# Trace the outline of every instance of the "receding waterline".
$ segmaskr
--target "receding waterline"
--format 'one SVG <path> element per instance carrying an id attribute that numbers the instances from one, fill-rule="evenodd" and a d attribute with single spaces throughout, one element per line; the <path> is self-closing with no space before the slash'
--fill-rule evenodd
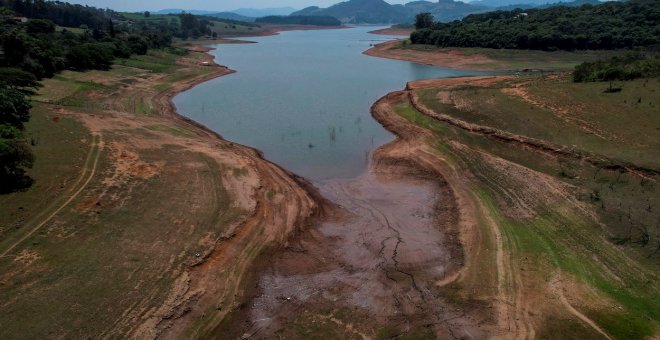
<path id="1" fill-rule="evenodd" d="M 422 79 L 471 75 L 475 72 L 433 67 L 366 56 L 361 53 L 384 38 L 368 34 L 375 27 L 357 27 L 343 30 L 291 31 L 275 36 L 252 38 L 258 44 L 241 44 L 219 45 L 211 52 L 219 63 L 234 69 L 237 73 L 209 81 L 176 96 L 173 101 L 180 113 L 205 125 L 229 140 L 262 150 L 266 158 L 297 174 L 314 181 L 357 176 L 366 168 L 370 151 L 392 139 L 391 135 L 372 119 L 369 111 L 372 104 L 386 93 L 403 88 L 407 81 Z"/>

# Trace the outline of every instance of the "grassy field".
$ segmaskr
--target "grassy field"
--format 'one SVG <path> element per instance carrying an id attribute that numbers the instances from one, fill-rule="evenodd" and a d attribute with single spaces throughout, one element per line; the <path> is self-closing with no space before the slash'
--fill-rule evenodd
<path id="1" fill-rule="evenodd" d="M 659 123 L 660 101 L 656 98 L 660 85 L 658 79 L 646 79 L 614 84 L 621 86 L 623 90 L 617 93 L 605 93 L 609 83 L 572 84 L 567 76 L 559 78 L 546 77 L 528 78 L 526 86 L 517 88 L 515 84 L 503 84 L 491 88 L 466 87 L 421 90 L 419 96 L 424 104 L 435 111 L 446 113 L 468 122 L 492 127 L 513 133 L 591 152 L 617 160 L 636 164 L 655 169 L 660 169 L 660 154 L 652 151 L 660 149 L 660 141 L 657 137 Z"/>
<path id="2" fill-rule="evenodd" d="M 65 30 L 76 34 L 83 34 L 85 31 L 85 29 L 77 27 L 70 27 L 56 26 L 56 30 L 59 32 L 61 32 Z"/>
<path id="3" fill-rule="evenodd" d="M 205 55 L 195 52 L 183 58 L 164 51 L 154 51 L 146 55 L 118 61 L 111 71 L 65 72 L 45 81 L 35 101 L 27 132 L 34 145 L 36 162 L 29 174 L 36 182 L 29 190 L 0 196 L 0 322 L 0 339 L 118 337 L 122 334 L 141 334 L 139 327 L 153 317 L 166 317 L 167 311 L 157 311 L 176 292 L 186 287 L 186 274 L 191 267 L 211 252 L 222 235 L 245 218 L 246 208 L 235 202 L 225 186 L 247 176 L 247 171 L 228 165 L 232 160 L 230 152 L 212 151 L 187 146 L 195 144 L 200 133 L 191 127 L 173 125 L 171 120 L 162 119 L 161 106 L 153 99 L 173 85 L 209 74 L 217 69 L 198 65 Z"/>
<path id="4" fill-rule="evenodd" d="M 212 25 L 210 26 L 211 30 L 221 36 L 235 35 L 256 34 L 262 32 L 263 28 L 256 26 L 257 27 L 234 24 L 217 21 L 211 21 Z"/>
<path id="5" fill-rule="evenodd" d="M 426 116 L 404 101 L 396 106 L 397 113 L 411 122 L 432 131 L 435 138 L 428 141 L 438 155 L 471 178 L 469 188 L 483 208 L 481 212 L 497 225 L 502 234 L 504 248 L 511 267 L 507 285 L 518 287 L 522 300 L 519 304 L 529 310 L 539 338 L 583 338 L 602 337 L 599 333 L 567 312 L 568 304 L 592 321 L 611 337 L 621 339 L 642 338 L 660 333 L 660 289 L 658 285 L 660 232 L 657 204 L 660 200 L 657 174 L 607 170 L 570 157 L 557 157 L 484 135 L 470 132 Z M 660 86 L 657 80 L 641 80 L 617 84 L 624 89 L 619 93 L 602 93 L 610 84 L 599 83 L 573 84 L 565 77 L 534 77 L 515 78 L 485 87 L 456 85 L 414 90 L 423 106 L 461 120 L 559 144 L 575 150 L 592 152 L 649 169 L 658 170 L 660 112 L 653 99 Z M 462 285 L 483 280 L 465 280 Z M 461 286 L 464 292 L 470 291 L 469 287 Z M 469 294 L 461 297 L 468 302 Z"/>
<path id="6" fill-rule="evenodd" d="M 609 160 L 602 167 L 613 164 L 628 164 L 652 171 L 660 171 L 660 142 L 657 131 L 660 126 L 660 109 L 654 101 L 654 93 L 660 89 L 660 83 L 656 80 L 639 80 L 624 83 L 620 93 L 603 93 L 610 84 L 600 83 L 573 83 L 564 78 L 531 77 L 524 79 L 525 86 L 519 87 L 519 80 L 487 88 L 422 89 L 418 93 L 421 102 L 427 107 L 471 123 L 492 127 L 515 134 L 551 142 L 579 153 L 586 152 Z M 560 157 L 549 161 L 523 157 L 502 147 L 483 142 L 483 146 L 493 148 L 500 155 L 525 166 L 558 177 L 580 189 L 576 194 L 579 199 L 590 204 L 605 222 L 611 238 L 617 243 L 640 244 L 649 251 L 655 251 L 660 241 L 660 230 L 658 224 L 658 202 L 660 198 L 655 177 L 647 178 L 634 173 L 608 171 L 570 157 Z"/>

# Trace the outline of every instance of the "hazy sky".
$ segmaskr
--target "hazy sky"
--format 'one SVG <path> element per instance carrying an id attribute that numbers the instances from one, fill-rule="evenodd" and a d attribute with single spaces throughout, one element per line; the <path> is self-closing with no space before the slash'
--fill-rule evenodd
<path id="1" fill-rule="evenodd" d="M 110 8 L 116 10 L 125 11 L 157 10 L 169 8 L 208 10 L 216 10 L 220 11 L 229 10 L 234 10 L 240 8 L 258 8 L 285 7 L 289 6 L 298 9 L 313 5 L 325 7 L 344 0 L 239 0 L 141 0 L 63 0 L 72 3 L 84 4 L 101 8 Z M 399 4 L 408 2 L 413 0 L 385 0 L 392 4 Z"/>

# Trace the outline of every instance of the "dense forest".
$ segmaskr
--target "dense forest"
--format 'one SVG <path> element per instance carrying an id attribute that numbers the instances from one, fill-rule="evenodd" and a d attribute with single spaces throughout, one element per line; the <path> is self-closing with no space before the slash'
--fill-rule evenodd
<path id="1" fill-rule="evenodd" d="M 57 72 L 66 69 L 80 70 L 97 69 L 109 69 L 115 57 L 128 57 L 132 54 L 145 54 L 149 48 L 162 48 L 170 45 L 172 38 L 169 31 L 160 29 L 151 25 L 124 25 L 114 12 L 58 2 L 30 1 L 9 0 L 1 3 L 10 7 L 0 7 L 0 191 L 5 192 L 28 186 L 31 180 L 25 175 L 26 171 L 33 163 L 33 157 L 24 136 L 24 124 L 29 120 L 30 104 L 29 97 L 39 85 L 38 79 L 51 77 Z M 71 25 L 68 30 L 61 25 Z"/>
<path id="2" fill-rule="evenodd" d="M 341 22 L 337 19 L 333 17 L 329 16 L 267 16 L 265 17 L 256 19 L 255 22 L 258 23 L 283 24 L 298 25 L 305 25 L 328 26 L 340 26 Z"/>
<path id="3" fill-rule="evenodd" d="M 620 81 L 637 79 L 638 78 L 647 78 L 660 77 L 660 54 L 654 53 L 631 52 L 624 56 L 615 56 L 608 60 L 602 60 L 582 63 L 576 67 L 573 73 L 573 81 L 578 82 L 603 81 L 621 80 Z"/>
<path id="4" fill-rule="evenodd" d="M 418 21 L 417 30 L 410 35 L 413 44 L 429 44 L 445 47 L 476 47 L 518 49 L 555 50 L 618 49 L 660 44 L 660 5 L 658 0 L 630 0 L 620 2 L 614 1 L 596 5 L 586 5 L 578 7 L 559 6 L 543 9 L 500 11 L 470 15 L 461 20 L 446 23 L 434 22 L 429 25 L 427 20 Z"/>
<path id="5" fill-rule="evenodd" d="M 31 0 L 0 0 L 0 191 L 8 191 L 29 185 L 30 181 L 24 174 L 34 161 L 28 145 L 24 139 L 23 126 L 29 119 L 30 104 L 29 97 L 37 87 L 39 79 L 52 77 L 59 71 L 66 69 L 83 71 L 93 69 L 108 70 L 114 59 L 129 57 L 133 54 L 146 54 L 148 49 L 169 47 L 174 36 L 183 39 L 214 35 L 210 27 L 216 19 L 197 16 L 186 13 L 168 16 L 163 20 L 151 20 L 148 12 L 131 16 L 113 11 L 55 1 Z"/>

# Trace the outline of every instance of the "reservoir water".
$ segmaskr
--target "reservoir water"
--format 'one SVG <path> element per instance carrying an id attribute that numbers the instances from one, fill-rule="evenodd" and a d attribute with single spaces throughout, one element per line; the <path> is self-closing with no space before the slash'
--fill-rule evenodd
<path id="1" fill-rule="evenodd" d="M 367 56 L 361 53 L 372 45 L 392 38 L 367 33 L 378 27 L 358 27 L 349 29 L 283 32 L 279 35 L 251 38 L 257 44 L 234 44 L 213 46 L 216 50 L 211 51 L 217 62 L 238 72 L 203 83 L 175 97 L 174 102 L 179 112 L 221 134 L 226 139 L 262 150 L 266 158 L 297 174 L 316 182 L 331 179 L 356 177 L 366 169 L 370 152 L 393 138 L 391 134 L 382 128 L 370 115 L 370 107 L 376 100 L 389 92 L 404 88 L 407 81 L 432 78 L 473 75 L 477 72 L 434 67 Z"/>

